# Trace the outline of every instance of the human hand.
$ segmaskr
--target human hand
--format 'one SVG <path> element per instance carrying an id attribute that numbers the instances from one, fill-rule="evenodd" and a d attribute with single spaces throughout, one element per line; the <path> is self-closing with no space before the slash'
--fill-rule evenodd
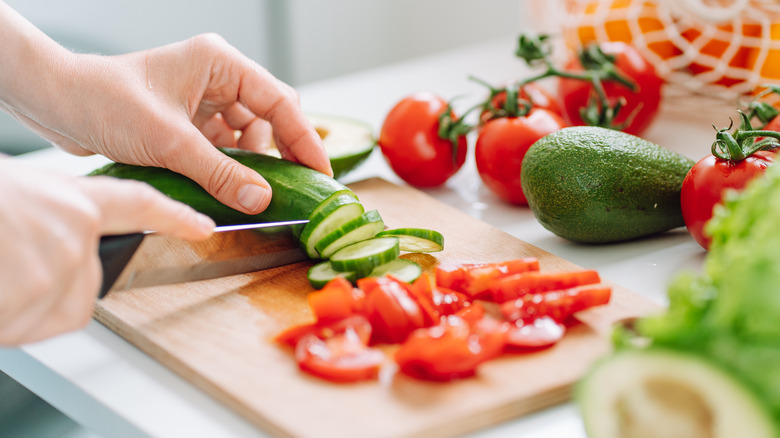
<path id="1" fill-rule="evenodd" d="M 270 201 L 271 189 L 262 176 L 219 152 L 214 146 L 235 147 L 261 152 L 270 144 L 271 128 L 282 157 L 332 175 L 330 164 L 319 137 L 300 108 L 297 93 L 216 35 L 201 35 L 185 41 L 150 50 L 113 57 L 70 53 L 56 45 L 42 43 L 40 52 L 55 52 L 42 61 L 46 77 L 28 78 L 7 88 L 20 91 L 1 102 L 10 113 L 54 144 L 73 154 L 84 155 L 99 153 L 117 161 L 140 165 L 165 167 L 190 177 L 223 203 L 248 214 L 255 214 L 265 209 Z"/>
<path id="2" fill-rule="evenodd" d="M 98 243 L 101 235 L 153 230 L 191 240 L 205 238 L 213 232 L 214 224 L 212 220 L 187 206 L 171 200 L 144 183 L 101 177 L 73 177 L 32 169 L 10 159 L 0 159 L 0 257 L 0 328 L 0 344 L 9 346 L 36 341 L 83 327 L 89 320 L 101 282 L 101 267 L 98 255 Z"/>

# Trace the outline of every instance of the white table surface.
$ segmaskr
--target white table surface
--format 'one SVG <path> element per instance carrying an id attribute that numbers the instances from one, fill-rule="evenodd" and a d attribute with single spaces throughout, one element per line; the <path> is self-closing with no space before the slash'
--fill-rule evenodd
<path id="1" fill-rule="evenodd" d="M 0 348 L 0 369 L 79 423 L 105 437 L 205 438 L 222 437 L 265 437 L 265 433 L 164 367 L 97 322 L 92 321 L 85 329 L 21 348 Z M 597 269 L 607 279 L 661 303 L 665 303 L 665 289 L 671 277 L 681 269 L 699 269 L 704 253 L 683 228 L 635 242 L 598 246 L 572 244 L 555 236 L 540 226 L 528 209 L 504 205 L 482 187 L 472 159 L 443 187 L 426 192 L 517 237 L 586 268 Z M 513 57 L 515 38 L 476 45 L 298 88 L 304 110 L 355 117 L 370 123 L 378 130 L 387 111 L 404 96 L 414 91 L 429 90 L 448 98 L 463 95 L 456 107 L 464 108 L 484 93 L 482 87 L 468 80 L 468 75 L 474 75 L 493 83 L 524 76 L 526 69 L 523 63 Z M 646 134 L 646 138 L 695 159 L 707 154 L 714 136 L 711 123 L 722 124 L 734 112 L 726 104 L 713 121 L 711 108 L 692 112 L 665 108 L 660 118 Z M 476 437 L 558 437 L 581 438 L 585 436 L 576 407 L 570 402 L 469 435 Z M 73 174 L 83 174 L 106 162 L 102 157 L 75 158 L 52 148 L 18 157 L 28 163 Z M 348 177 L 347 182 L 375 176 L 402 183 L 389 169 L 377 151 L 364 166 Z"/>

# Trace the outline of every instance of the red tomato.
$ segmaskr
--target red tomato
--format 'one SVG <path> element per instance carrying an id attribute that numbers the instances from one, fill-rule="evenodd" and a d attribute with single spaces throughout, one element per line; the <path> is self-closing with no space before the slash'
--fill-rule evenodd
<path id="1" fill-rule="evenodd" d="M 419 306 L 423 314 L 425 326 L 437 324 L 440 318 L 440 313 L 434 301 L 434 292 L 436 289 L 431 278 L 427 272 L 423 272 L 418 279 L 413 282 L 408 289 L 411 296 Z"/>
<path id="2" fill-rule="evenodd" d="M 490 190 L 503 200 L 510 203 L 520 205 L 527 205 L 527 201 L 521 186 L 521 172 L 523 158 L 530 147 L 541 138 L 564 127 L 564 122 L 560 117 L 544 109 L 532 109 L 527 116 L 515 117 L 503 117 L 490 120 L 481 129 L 475 147 L 475 156 L 477 168 L 481 179 Z"/>
<path id="3" fill-rule="evenodd" d="M 530 102 L 534 108 L 544 109 L 561 117 L 562 113 L 558 100 L 542 87 L 538 86 L 533 83 L 529 83 L 521 87 L 518 97 L 518 101 L 525 100 Z M 495 94 L 490 101 L 492 109 L 483 110 L 480 116 L 480 121 L 482 125 L 494 117 L 501 117 L 503 113 L 502 109 L 506 103 L 506 91 L 502 91 Z"/>
<path id="4" fill-rule="evenodd" d="M 709 249 L 710 239 L 705 233 L 704 226 L 712 216 L 714 206 L 721 201 L 724 190 L 729 189 L 739 190 L 745 187 L 749 181 L 759 175 L 763 174 L 767 167 L 774 161 L 775 153 L 767 151 L 759 151 L 738 162 L 722 159 L 709 155 L 696 163 L 686 176 L 683 182 L 681 192 L 681 201 L 682 215 L 689 232 L 697 242 L 705 249 Z"/>
<path id="5" fill-rule="evenodd" d="M 467 153 L 467 143 L 465 135 L 459 136 L 456 149 L 450 140 L 441 138 L 439 134 L 439 116 L 447 110 L 448 104 L 438 96 L 427 92 L 412 95 L 403 99 L 393 107 L 387 115 L 382 126 L 378 143 L 383 154 L 390 166 L 399 177 L 411 185 L 419 187 L 433 187 L 441 185 L 461 168 L 465 161 Z M 452 118 L 457 119 L 453 113 Z"/>
<path id="6" fill-rule="evenodd" d="M 308 334 L 301 338 L 295 347 L 295 359 L 302 370 L 319 377 L 336 382 L 351 382 L 375 379 L 386 356 L 380 350 L 368 347 L 354 328 L 349 327 L 345 330 L 323 338 L 313 334 Z"/>
<path id="7" fill-rule="evenodd" d="M 550 347 L 559 341 L 563 336 L 565 332 L 565 326 L 549 317 L 540 317 L 527 321 L 519 320 L 511 324 L 506 336 L 506 348 L 509 350 L 535 350 Z"/>
<path id="8" fill-rule="evenodd" d="M 497 280 L 484 292 L 484 298 L 500 303 L 518 298 L 524 295 L 571 288 L 584 285 L 601 283 L 599 275 L 596 270 L 582 270 L 580 271 L 554 272 L 530 272 L 510 275 Z"/>
<path id="9" fill-rule="evenodd" d="M 327 283 L 321 290 L 313 292 L 308 296 L 308 302 L 318 320 L 337 319 L 341 319 L 346 317 L 363 311 L 365 296 L 364 292 L 358 288 L 354 288 L 350 282 L 342 277 L 336 277 Z"/>
<path id="10" fill-rule="evenodd" d="M 508 275 L 539 270 L 539 263 L 537 259 L 532 257 L 526 257 L 502 262 L 477 264 L 466 264 L 455 266 L 438 265 L 435 269 L 436 282 L 439 287 L 453 290 L 473 297 L 484 291 L 497 279 Z"/>
<path id="11" fill-rule="evenodd" d="M 332 320 L 318 321 L 314 323 L 295 326 L 288 328 L 276 336 L 275 341 L 280 344 L 295 347 L 301 338 L 310 334 L 323 338 L 334 333 L 339 333 L 343 332 L 349 328 L 358 335 L 362 342 L 367 344 L 370 339 L 372 328 L 365 316 L 359 315 L 354 315 L 340 320 Z"/>
<path id="12" fill-rule="evenodd" d="M 611 296 L 611 287 L 601 284 L 582 286 L 564 290 L 558 290 L 525 295 L 517 299 L 504 302 L 501 306 L 501 312 L 508 321 L 527 320 L 543 317 L 548 317 L 558 322 L 563 322 L 575 313 L 595 306 L 607 304 Z"/>
<path id="13" fill-rule="evenodd" d="M 425 317 L 421 308 L 411 296 L 406 283 L 387 277 L 366 277 L 358 281 L 358 286 L 366 292 L 366 313 L 373 329 L 371 343 L 395 343 L 402 342 L 414 330 L 425 326 Z"/>
<path id="14" fill-rule="evenodd" d="M 631 46 L 622 42 L 607 42 L 599 44 L 604 53 L 615 57 L 615 65 L 619 73 L 631 80 L 638 88 L 635 92 L 623 85 L 613 81 L 603 81 L 603 87 L 610 106 L 614 106 L 620 97 L 624 98 L 626 102 L 613 122 L 617 125 L 626 124 L 622 131 L 638 136 L 651 124 L 658 112 L 661 99 L 661 89 L 663 81 L 657 74 L 653 65 L 643 58 L 639 52 Z M 559 95 L 563 103 L 565 121 L 571 125 L 585 125 L 580 113 L 593 97 L 593 86 L 587 81 L 575 79 L 561 78 L 559 82 Z M 579 60 L 575 58 L 567 66 L 567 70 L 579 72 L 583 70 Z"/>
<path id="15" fill-rule="evenodd" d="M 452 315 L 442 319 L 441 323 L 432 327 L 415 330 L 400 347 L 396 353 L 395 358 L 401 372 L 416 378 L 438 381 L 446 381 L 474 375 L 478 365 L 499 355 L 504 348 L 506 328 L 497 321 L 483 318 L 472 324 L 459 317 Z"/>

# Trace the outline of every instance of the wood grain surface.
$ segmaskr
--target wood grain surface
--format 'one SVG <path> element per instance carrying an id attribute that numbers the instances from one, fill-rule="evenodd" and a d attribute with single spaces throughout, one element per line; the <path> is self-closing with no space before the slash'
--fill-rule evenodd
<path id="1" fill-rule="evenodd" d="M 530 354 L 507 355 L 482 365 L 476 377 L 449 383 L 422 382 L 396 373 L 389 362 L 378 381 L 354 384 L 332 384 L 300 373 L 290 351 L 273 344 L 272 337 L 288 326 L 312 320 L 305 298 L 311 290 L 305 275 L 312 262 L 303 262 L 259 272 L 175 285 L 141 288 L 112 292 L 96 306 L 95 318 L 156 360 L 273 435 L 288 437 L 449 437 L 477 430 L 569 399 L 572 385 L 596 359 L 610 350 L 608 335 L 614 321 L 645 314 L 658 308 L 649 300 L 615 285 L 611 304 L 579 314 L 583 323 L 570 328 L 564 339 L 551 349 Z M 436 229 L 445 235 L 445 250 L 437 254 L 407 254 L 428 269 L 440 263 L 487 262 L 529 256 L 538 257 L 542 270 L 570 270 L 578 267 L 411 188 L 400 187 L 380 179 L 369 179 L 351 185 L 367 209 L 378 209 L 388 227 L 423 227 Z"/>

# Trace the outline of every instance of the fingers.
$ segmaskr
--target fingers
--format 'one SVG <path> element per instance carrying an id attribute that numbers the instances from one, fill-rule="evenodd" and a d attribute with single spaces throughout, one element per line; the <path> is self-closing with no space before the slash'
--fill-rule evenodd
<path id="1" fill-rule="evenodd" d="M 247 214 L 257 214 L 265 210 L 271 201 L 272 189 L 266 180 L 254 170 L 242 165 L 213 147 L 194 126 L 183 127 L 177 139 L 180 144 L 171 149 L 172 156 L 165 157 L 167 167 L 192 179 L 200 185 L 218 200 L 228 206 Z M 182 160 L 177 151 L 188 150 L 187 160 Z"/>
<path id="2" fill-rule="evenodd" d="M 332 176 L 331 166 L 319 136 L 315 131 L 300 107 L 297 94 L 292 88 L 272 76 L 269 72 L 253 62 L 247 60 L 241 72 L 241 82 L 238 94 L 240 100 L 247 108 L 272 125 L 278 148 L 284 158 L 295 161 Z"/>
<path id="3" fill-rule="evenodd" d="M 148 230 L 152 230 L 190 240 L 196 240 L 208 237 L 213 231 L 215 224 L 211 219 L 186 205 L 172 200 L 146 184 L 134 181 L 119 180 L 106 177 L 87 177 L 79 179 L 79 185 L 97 206 L 101 214 L 100 234 L 120 234 Z"/>

